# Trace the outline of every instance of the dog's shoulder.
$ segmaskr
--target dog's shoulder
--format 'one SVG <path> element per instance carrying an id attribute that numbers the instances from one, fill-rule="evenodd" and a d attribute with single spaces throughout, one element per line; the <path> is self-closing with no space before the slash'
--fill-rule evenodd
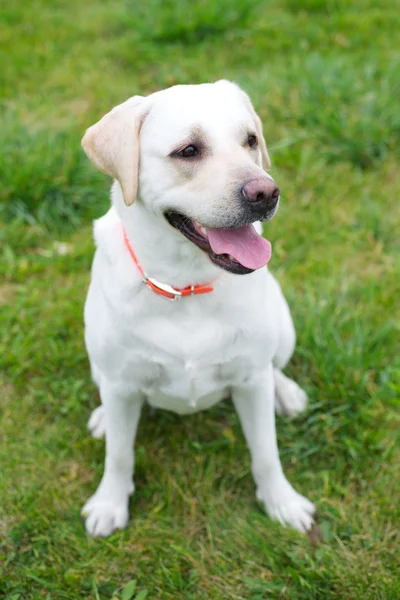
<path id="1" fill-rule="evenodd" d="M 94 221 L 93 230 L 94 239 L 97 250 L 112 263 L 116 262 L 123 251 L 124 244 L 123 241 L 123 229 L 121 221 L 114 207 L 111 207 L 105 215 Z"/>

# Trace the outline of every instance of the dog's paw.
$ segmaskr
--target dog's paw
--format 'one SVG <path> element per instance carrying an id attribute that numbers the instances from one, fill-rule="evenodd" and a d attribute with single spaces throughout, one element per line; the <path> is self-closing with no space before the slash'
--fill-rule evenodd
<path id="1" fill-rule="evenodd" d="M 101 404 L 100 406 L 93 410 L 87 425 L 90 432 L 94 439 L 99 439 L 105 436 L 105 417 L 104 408 Z"/>
<path id="2" fill-rule="evenodd" d="M 99 495 L 95 494 L 84 506 L 81 512 L 81 516 L 85 521 L 86 529 L 89 534 L 94 537 L 106 537 L 116 530 L 122 529 L 127 525 L 128 519 L 128 497 L 125 501 L 115 502 L 103 499 Z"/>
<path id="3" fill-rule="evenodd" d="M 295 382 L 279 372 L 279 375 L 275 375 L 275 409 L 278 414 L 284 416 L 294 416 L 306 409 L 308 399 L 306 394 L 302 388 Z"/>
<path id="4" fill-rule="evenodd" d="M 270 517 L 284 525 L 289 525 L 300 532 L 304 533 L 311 529 L 314 522 L 315 507 L 313 503 L 303 496 L 295 491 L 287 481 L 278 488 L 265 490 L 257 489 L 257 498 L 264 506 Z"/>

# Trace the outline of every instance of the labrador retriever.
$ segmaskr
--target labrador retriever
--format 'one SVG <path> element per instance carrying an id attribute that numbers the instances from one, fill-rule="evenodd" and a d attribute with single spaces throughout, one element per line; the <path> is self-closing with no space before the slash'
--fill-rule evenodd
<path id="1" fill-rule="evenodd" d="M 281 373 L 294 351 L 295 334 L 289 310 L 278 283 L 265 267 L 271 256 L 271 244 L 261 236 L 261 222 L 269 221 L 278 210 L 279 189 L 267 170 L 271 167 L 260 120 L 247 94 L 235 84 L 224 80 L 212 84 L 180 85 L 143 97 L 135 96 L 118 106 L 87 130 L 82 142 L 85 152 L 98 168 L 114 178 L 111 209 L 93 225 L 96 248 L 85 309 L 85 337 L 93 380 L 98 386 L 102 403 L 91 415 L 88 427 L 96 438 L 105 433 L 106 453 L 104 474 L 98 489 L 81 510 L 89 533 L 94 536 L 106 536 L 127 525 L 129 496 L 133 494 L 134 442 L 142 406 L 146 400 L 151 406 L 185 414 L 207 409 L 230 394 L 250 450 L 257 497 L 272 518 L 305 532 L 313 523 L 314 504 L 294 490 L 283 473 L 277 448 L 274 411 L 292 415 L 305 408 L 307 397 L 297 384 Z"/>

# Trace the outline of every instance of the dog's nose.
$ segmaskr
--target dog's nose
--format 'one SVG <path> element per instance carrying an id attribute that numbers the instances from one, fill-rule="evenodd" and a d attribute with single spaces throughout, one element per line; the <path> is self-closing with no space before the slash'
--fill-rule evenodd
<path id="1" fill-rule="evenodd" d="M 271 179 L 265 178 L 255 179 L 248 182 L 242 187 L 241 192 L 245 199 L 250 203 L 251 207 L 257 210 L 264 210 L 266 211 L 273 210 L 276 206 L 279 199 L 280 191 L 275 182 Z"/>

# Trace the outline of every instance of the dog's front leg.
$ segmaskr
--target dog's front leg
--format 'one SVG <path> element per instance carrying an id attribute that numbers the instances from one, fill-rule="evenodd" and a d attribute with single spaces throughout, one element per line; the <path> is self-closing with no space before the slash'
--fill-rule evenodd
<path id="1" fill-rule="evenodd" d="M 252 456 L 252 470 L 257 488 L 257 497 L 264 505 L 270 517 L 279 521 L 283 524 L 289 524 L 296 529 L 303 532 L 309 529 L 313 522 L 312 516 L 315 511 L 314 505 L 308 500 L 296 492 L 287 480 L 283 472 L 280 462 L 276 438 L 274 406 L 274 378 L 271 364 L 257 382 L 245 387 L 236 388 L 232 389 L 232 397 Z"/>
<path id="2" fill-rule="evenodd" d="M 87 532 L 94 536 L 108 536 L 116 529 L 120 529 L 126 526 L 128 519 L 128 509 L 129 497 L 134 491 L 133 475 L 134 465 L 134 442 L 144 398 L 141 394 L 128 395 L 108 383 L 101 384 L 100 393 L 104 409 L 105 423 L 106 453 L 104 474 L 97 490 L 82 509 L 82 515 L 85 519 Z"/>

